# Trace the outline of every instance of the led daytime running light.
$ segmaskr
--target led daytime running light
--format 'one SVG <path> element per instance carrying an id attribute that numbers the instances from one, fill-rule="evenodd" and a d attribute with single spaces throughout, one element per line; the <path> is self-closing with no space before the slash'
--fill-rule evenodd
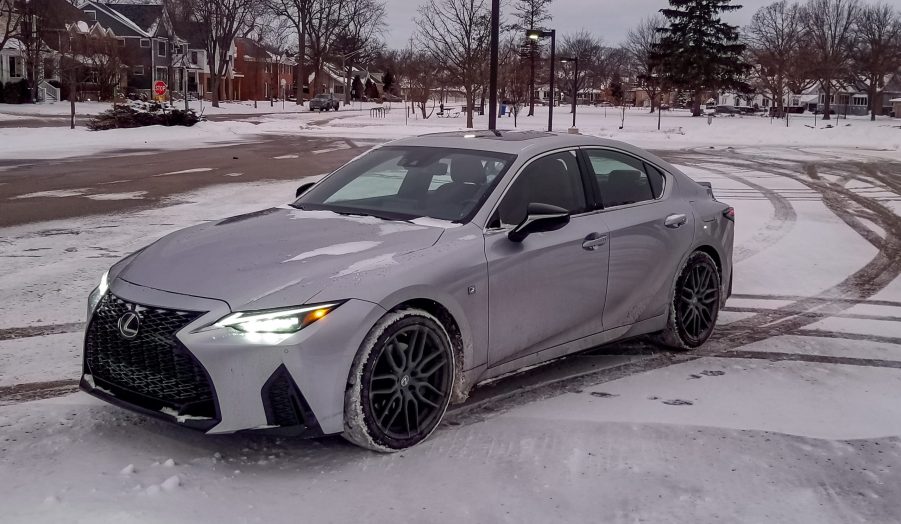
<path id="1" fill-rule="evenodd" d="M 229 327 L 241 332 L 252 333 L 294 333 L 322 318 L 339 305 L 339 303 L 331 303 L 283 310 L 256 312 L 238 312 L 230 314 L 214 324 L 218 327 Z"/>

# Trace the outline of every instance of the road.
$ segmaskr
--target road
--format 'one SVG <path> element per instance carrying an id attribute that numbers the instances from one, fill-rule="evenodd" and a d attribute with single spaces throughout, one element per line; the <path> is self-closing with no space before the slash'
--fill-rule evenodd
<path id="1" fill-rule="evenodd" d="M 0 227 L 97 214 L 105 214 L 158 206 L 166 197 L 217 184 L 266 180 L 297 180 L 299 186 L 301 178 L 329 172 L 372 146 L 374 142 L 289 136 L 275 136 L 253 143 L 192 150 L 130 152 L 125 155 L 113 152 L 101 157 L 79 158 L 63 160 L 0 160 Z"/>
<path id="2" fill-rule="evenodd" d="M 0 257 L 9 270 L 0 280 L 7 302 L 0 305 L 0 430 L 10 435 L 0 442 L 0 464 L 15 472 L 40 471 L 48 480 L 0 481 L 15 509 L 11 521 L 50 520 L 59 501 L 76 514 L 122 511 L 137 520 L 196 517 L 246 521 L 280 519 L 288 509 L 338 522 L 363 513 L 374 522 L 395 522 L 401 514 L 419 521 L 608 522 L 897 522 L 901 504 L 901 408 L 896 400 L 901 378 L 901 162 L 864 151 L 815 149 L 705 148 L 657 152 L 696 179 L 712 181 L 717 197 L 736 207 L 735 293 L 721 313 L 716 334 L 701 350 L 672 354 L 640 340 L 610 345 L 478 387 L 465 404 L 453 408 L 436 436 L 413 450 L 386 457 L 360 452 L 335 439 L 306 443 L 255 436 L 204 437 L 73 394 L 79 369 L 84 292 L 113 260 L 173 228 L 286 201 L 297 177 L 325 172 L 370 145 L 342 140 L 275 137 L 265 142 L 225 148 L 62 162 L 34 162 L 27 176 L 18 167 L 0 174 Z M 159 505 L 151 497 L 174 471 L 184 484 Z M 95 200 L 89 196 L 145 192 L 135 199 Z M 233 189 L 234 209 L 216 202 Z M 173 204 L 171 199 L 190 191 L 189 202 Z M 272 179 L 269 185 L 230 185 Z M 163 469 L 166 458 L 174 458 L 175 469 Z M 12 204 L 22 216 L 6 218 Z M 138 473 L 118 473 L 132 463 Z M 43 191 L 58 194 L 16 198 Z"/>

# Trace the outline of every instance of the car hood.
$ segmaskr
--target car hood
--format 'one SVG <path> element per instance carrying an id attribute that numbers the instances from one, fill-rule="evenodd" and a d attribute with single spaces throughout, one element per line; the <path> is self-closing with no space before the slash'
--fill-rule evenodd
<path id="1" fill-rule="evenodd" d="M 428 219 L 418 219 L 411 222 L 382 220 L 374 217 L 341 215 L 327 211 L 304 211 L 285 206 L 237 216 L 184 229 L 163 237 L 134 256 L 116 276 L 131 283 L 165 291 L 226 301 L 234 311 L 296 305 L 306 303 L 332 281 L 377 267 L 380 262 L 434 245 L 446 228 L 456 224 Z"/>

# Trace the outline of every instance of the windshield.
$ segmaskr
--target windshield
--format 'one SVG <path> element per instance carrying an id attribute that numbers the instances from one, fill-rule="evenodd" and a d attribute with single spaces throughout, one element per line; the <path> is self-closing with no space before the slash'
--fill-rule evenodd
<path id="1" fill-rule="evenodd" d="M 371 151 L 341 168 L 297 200 L 293 206 L 305 209 L 321 209 L 342 213 L 372 215 L 383 218 L 406 220 L 425 217 L 461 222 L 471 218 L 514 159 L 514 155 L 471 150 L 431 147 L 401 146 L 389 146 Z"/>
<path id="2" fill-rule="evenodd" d="M 328 94 L 319 94 L 314 97 L 316 99 L 327 99 L 331 96 Z"/>

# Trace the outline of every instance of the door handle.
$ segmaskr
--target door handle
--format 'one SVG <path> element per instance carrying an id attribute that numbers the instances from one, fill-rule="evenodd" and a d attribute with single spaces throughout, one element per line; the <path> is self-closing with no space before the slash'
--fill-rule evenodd
<path id="1" fill-rule="evenodd" d="M 593 233 L 588 235 L 585 239 L 582 244 L 583 249 L 587 250 L 592 251 L 596 250 L 597 248 L 606 244 L 608 238 L 607 235 L 602 235 L 598 233 Z"/>
<path id="2" fill-rule="evenodd" d="M 687 218 L 685 214 L 673 214 L 668 216 L 667 216 L 664 223 L 666 227 L 674 229 L 679 228 L 687 222 Z"/>

